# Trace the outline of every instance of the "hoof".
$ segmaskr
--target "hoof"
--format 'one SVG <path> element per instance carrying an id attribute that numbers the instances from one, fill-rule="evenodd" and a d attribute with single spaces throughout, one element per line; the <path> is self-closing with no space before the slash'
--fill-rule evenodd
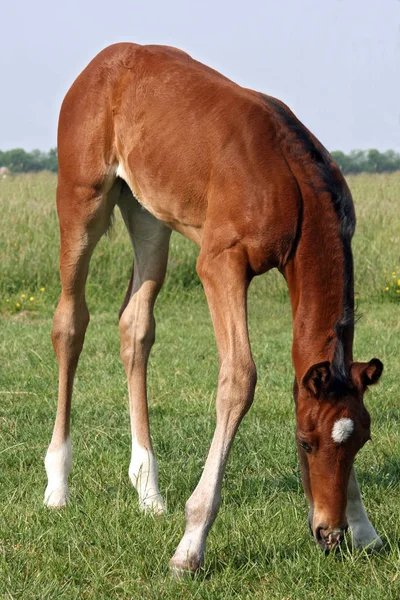
<path id="1" fill-rule="evenodd" d="M 174 555 L 171 559 L 169 564 L 170 570 L 171 575 L 175 578 L 180 578 L 190 577 L 196 574 L 203 566 L 204 562 L 204 558 L 196 555 L 188 556 L 184 558 Z"/>
<path id="2" fill-rule="evenodd" d="M 377 551 L 381 549 L 383 545 L 383 541 L 379 536 L 374 528 L 369 524 L 369 527 L 354 526 L 350 528 L 351 530 L 352 538 L 355 549 L 364 549 L 368 551 Z"/>
<path id="3" fill-rule="evenodd" d="M 378 536 L 372 539 L 366 540 L 365 540 L 354 538 L 354 542 L 355 548 L 359 549 L 363 549 L 367 551 L 378 551 L 383 547 L 383 543 L 382 539 Z"/>
<path id="4" fill-rule="evenodd" d="M 195 572 L 176 566 L 175 566 L 170 563 L 170 574 L 173 579 L 186 579 L 191 578 L 194 576 Z"/>
<path id="5" fill-rule="evenodd" d="M 160 495 L 154 495 L 143 500 L 139 502 L 139 507 L 141 511 L 147 514 L 156 516 L 160 516 L 165 513 L 165 506 L 163 501 Z"/>
<path id="6" fill-rule="evenodd" d="M 69 497 L 68 486 L 63 486 L 56 488 L 49 488 L 49 485 L 46 489 L 44 497 L 44 505 L 50 508 L 56 509 L 60 509 L 64 508 L 67 504 Z"/>

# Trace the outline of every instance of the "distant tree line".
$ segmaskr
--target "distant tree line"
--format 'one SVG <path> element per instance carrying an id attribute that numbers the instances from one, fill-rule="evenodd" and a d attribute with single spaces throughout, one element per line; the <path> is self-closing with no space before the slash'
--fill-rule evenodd
<path id="1" fill-rule="evenodd" d="M 339 166 L 343 174 L 368 172 L 373 173 L 390 172 L 400 170 L 400 153 L 396 153 L 392 149 L 382 153 L 375 149 L 368 150 L 355 150 L 347 154 L 341 151 L 335 151 L 331 153 L 334 159 Z M 53 148 L 46 152 L 35 150 L 28 152 L 22 149 L 16 149 L 5 151 L 0 151 L 0 167 L 7 167 L 11 173 L 32 172 L 46 170 L 57 172 L 58 168 L 57 149 Z"/>
<path id="2" fill-rule="evenodd" d="M 57 148 L 50 149 L 48 152 L 43 152 L 39 150 L 34 150 L 30 152 L 29 152 L 19 148 L 2 152 L 0 149 L 0 167 L 7 167 L 11 173 L 15 173 L 32 172 L 46 170 L 54 172 L 57 172 L 58 168 Z"/>
<path id="3" fill-rule="evenodd" d="M 368 172 L 369 173 L 375 173 L 390 172 L 400 170 L 400 154 L 390 150 L 382 153 L 375 149 L 368 150 L 353 150 L 347 155 L 341 151 L 335 151 L 331 153 L 334 159 L 340 168 L 343 174 Z"/>

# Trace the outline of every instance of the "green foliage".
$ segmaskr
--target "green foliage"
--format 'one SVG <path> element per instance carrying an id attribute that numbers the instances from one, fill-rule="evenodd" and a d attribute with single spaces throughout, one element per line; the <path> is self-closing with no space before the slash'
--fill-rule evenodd
<path id="1" fill-rule="evenodd" d="M 0 151 L 0 167 L 4 166 L 8 168 L 11 173 L 15 173 L 36 172 L 46 170 L 54 172 L 58 171 L 57 149 L 55 147 L 46 153 L 39 150 L 33 150 L 31 153 L 19 148 L 18 148 L 6 151 Z"/>
<path id="2" fill-rule="evenodd" d="M 332 151 L 332 156 L 344 174 L 373 173 L 393 172 L 400 169 L 400 154 L 390 150 L 382 153 L 375 149 L 365 150 L 353 150 L 347 155 L 341 151 Z"/>

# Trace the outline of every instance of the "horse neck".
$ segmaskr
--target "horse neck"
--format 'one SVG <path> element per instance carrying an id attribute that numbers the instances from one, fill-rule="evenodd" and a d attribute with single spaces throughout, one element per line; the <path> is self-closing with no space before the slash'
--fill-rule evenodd
<path id="1" fill-rule="evenodd" d="M 285 271 L 292 306 L 293 324 L 293 335 L 292 356 L 298 382 L 311 365 L 328 360 L 340 371 L 345 373 L 352 359 L 352 353 L 354 326 L 354 299 L 353 268 L 350 239 L 344 239 L 340 232 L 336 215 L 328 215 L 325 210 L 314 207 L 308 216 L 305 209 L 301 231 L 301 236 L 293 256 L 286 266 Z"/>

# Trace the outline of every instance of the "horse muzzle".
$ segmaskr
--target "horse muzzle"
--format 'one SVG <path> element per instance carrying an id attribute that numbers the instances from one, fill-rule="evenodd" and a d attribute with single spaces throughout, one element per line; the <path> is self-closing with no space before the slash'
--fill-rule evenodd
<path id="1" fill-rule="evenodd" d="M 325 551 L 329 551 L 339 546 L 343 541 L 346 532 L 348 528 L 347 525 L 337 528 L 330 528 L 323 525 L 318 525 L 315 530 L 314 536 L 317 542 L 321 549 Z"/>

